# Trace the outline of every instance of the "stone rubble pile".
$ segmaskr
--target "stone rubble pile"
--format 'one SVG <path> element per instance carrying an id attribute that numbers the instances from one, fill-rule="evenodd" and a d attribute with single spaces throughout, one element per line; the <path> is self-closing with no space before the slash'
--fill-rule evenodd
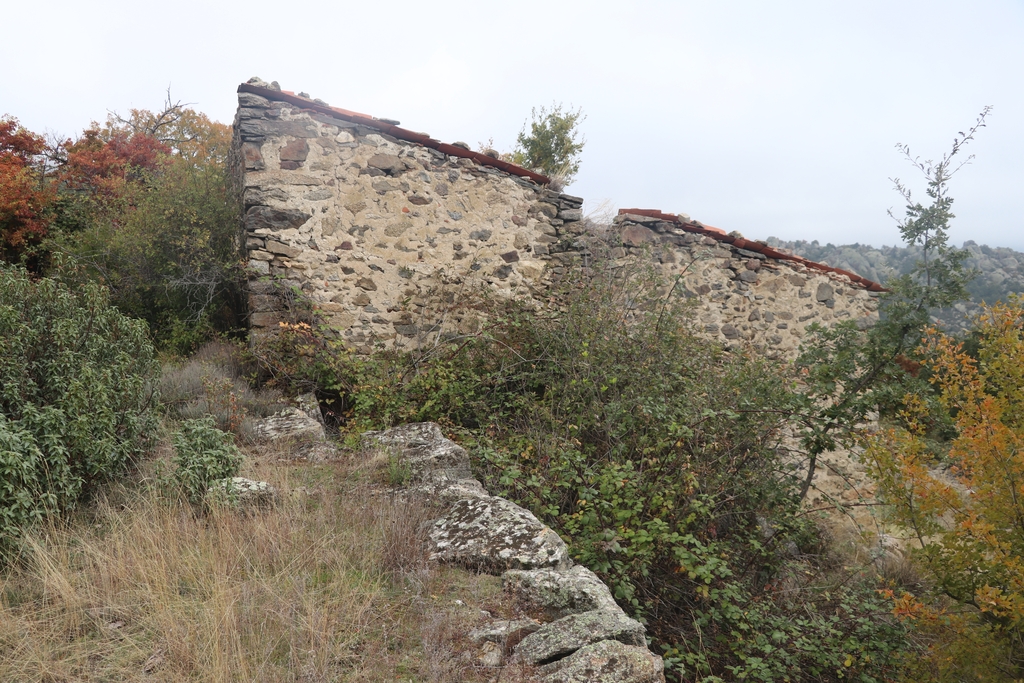
<path id="1" fill-rule="evenodd" d="M 533 668 L 538 682 L 547 683 L 598 681 L 609 683 L 664 683 L 663 660 L 646 649 L 645 628 L 622 611 L 603 582 L 587 568 L 574 564 L 562 539 L 528 511 L 504 499 L 489 495 L 471 474 L 468 453 L 446 437 L 435 423 L 417 423 L 364 434 L 364 446 L 369 449 L 388 449 L 391 454 L 405 459 L 412 471 L 411 488 L 451 503 L 446 514 L 434 522 L 430 534 L 433 559 L 502 576 L 503 588 L 518 607 L 529 614 L 543 616 L 543 622 L 530 619 L 492 621 L 468 634 L 479 647 L 478 661 L 486 666 L 525 665 Z"/>

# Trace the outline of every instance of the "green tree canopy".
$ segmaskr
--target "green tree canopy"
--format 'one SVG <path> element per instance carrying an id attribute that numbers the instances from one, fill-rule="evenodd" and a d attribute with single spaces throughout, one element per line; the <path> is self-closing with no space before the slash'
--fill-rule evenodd
<path id="1" fill-rule="evenodd" d="M 579 126 L 585 118 L 581 108 L 564 110 L 561 103 L 553 104 L 550 110 L 545 107 L 532 109 L 528 133 L 526 122 L 518 136 L 516 149 L 512 152 L 511 161 L 519 165 L 537 170 L 567 185 L 571 184 L 579 170 L 580 162 L 579 158 L 586 141 L 579 133 Z"/>
<path id="2" fill-rule="evenodd" d="M 203 114 L 168 100 L 163 111 L 132 110 L 126 118 L 112 113 L 104 125 L 96 123 L 77 141 L 65 143 L 57 175 L 63 194 L 54 220 L 61 225 L 51 245 L 75 258 L 85 268 L 85 278 L 100 281 L 110 289 L 112 301 L 123 311 L 146 321 L 157 344 L 185 352 L 195 345 L 209 329 L 208 322 L 221 329 L 233 327 L 238 254 L 234 238 L 238 208 L 229 186 L 225 162 L 230 142 L 230 127 L 210 120 Z"/>

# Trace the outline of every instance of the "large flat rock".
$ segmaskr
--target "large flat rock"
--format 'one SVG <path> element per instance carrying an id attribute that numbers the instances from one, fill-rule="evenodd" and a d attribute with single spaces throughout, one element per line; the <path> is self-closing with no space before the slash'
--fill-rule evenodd
<path id="1" fill-rule="evenodd" d="M 645 628 L 640 623 L 628 617 L 620 610 L 613 611 L 598 610 L 568 616 L 543 626 L 535 632 L 523 638 L 515 651 L 516 660 L 535 666 L 547 664 L 562 659 L 588 645 L 602 641 L 611 640 L 638 647 L 646 647 Z"/>
<path id="2" fill-rule="evenodd" d="M 499 497 L 483 496 L 456 500 L 446 514 L 435 522 L 429 537 L 433 547 L 431 559 L 457 564 L 473 569 L 499 574 L 509 569 L 568 568 L 572 564 L 565 544 L 557 534 L 524 508 Z"/>

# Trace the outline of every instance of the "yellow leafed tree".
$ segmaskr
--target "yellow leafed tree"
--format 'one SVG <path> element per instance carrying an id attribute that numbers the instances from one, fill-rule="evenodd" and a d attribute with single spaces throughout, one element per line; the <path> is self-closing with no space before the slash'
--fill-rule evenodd
<path id="1" fill-rule="evenodd" d="M 864 455 L 898 521 L 916 537 L 915 558 L 928 588 L 919 594 L 895 596 L 897 613 L 918 622 L 924 633 L 932 633 L 930 671 L 938 680 L 1024 680 L 1024 429 L 1024 298 L 984 308 L 975 330 L 978 347 L 976 357 L 966 351 L 963 344 L 931 328 L 921 348 L 942 405 L 955 423 L 956 434 L 944 459 L 938 459 L 925 440 L 926 411 L 922 397 L 909 397 L 904 415 L 908 428 L 887 429 L 872 437 Z"/>

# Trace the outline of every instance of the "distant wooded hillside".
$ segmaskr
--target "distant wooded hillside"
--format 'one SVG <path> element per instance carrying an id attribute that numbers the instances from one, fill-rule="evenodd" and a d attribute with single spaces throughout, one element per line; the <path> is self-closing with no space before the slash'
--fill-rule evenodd
<path id="1" fill-rule="evenodd" d="M 957 305 L 952 309 L 933 312 L 936 320 L 951 330 L 964 330 L 978 310 L 982 301 L 990 303 L 1004 299 L 1009 293 L 1024 293 L 1024 253 L 1003 247 L 990 247 L 967 240 L 963 245 L 971 254 L 966 263 L 967 267 L 978 271 L 978 276 L 967 286 L 972 300 Z M 782 249 L 815 261 L 854 272 L 862 276 L 884 284 L 891 277 L 908 272 L 922 255 L 920 247 L 891 246 L 877 247 L 857 243 L 844 245 L 821 244 L 817 241 L 784 241 L 770 236 L 766 241 L 770 246 Z"/>

